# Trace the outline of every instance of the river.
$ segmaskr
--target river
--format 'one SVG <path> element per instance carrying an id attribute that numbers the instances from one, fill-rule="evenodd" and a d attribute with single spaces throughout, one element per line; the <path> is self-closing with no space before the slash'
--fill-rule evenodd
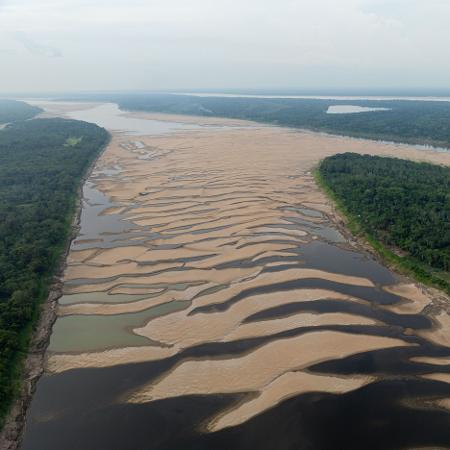
<path id="1" fill-rule="evenodd" d="M 79 235 L 73 240 L 64 277 L 64 290 L 47 353 L 45 374 L 40 380 L 28 413 L 22 450 L 255 449 L 349 449 L 450 448 L 450 336 L 444 297 L 388 270 L 367 253 L 340 226 L 331 204 L 316 186 L 311 171 L 320 158 L 343 150 L 448 162 L 449 155 L 410 147 L 322 135 L 229 120 L 185 119 L 125 114 L 113 104 L 40 103 L 49 113 L 94 122 L 113 131 L 113 141 L 98 160 L 84 187 Z"/>

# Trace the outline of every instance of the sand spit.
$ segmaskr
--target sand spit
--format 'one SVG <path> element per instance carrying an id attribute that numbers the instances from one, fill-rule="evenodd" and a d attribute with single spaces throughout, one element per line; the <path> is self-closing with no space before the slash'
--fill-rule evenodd
<path id="1" fill-rule="evenodd" d="M 355 299 L 336 292 L 317 289 L 300 289 L 286 292 L 282 297 L 277 293 L 265 294 L 249 297 L 236 304 L 225 313 L 189 316 L 189 309 L 151 320 L 147 326 L 132 330 L 138 334 L 170 347 L 170 353 L 167 349 L 141 347 L 133 348 L 129 354 L 125 351 L 114 350 L 95 353 L 71 354 L 64 355 L 58 354 L 50 355 L 48 366 L 53 373 L 74 368 L 91 367 L 103 367 L 141 361 L 174 355 L 183 349 L 205 342 L 228 342 L 246 337 L 255 337 L 268 335 L 281 331 L 305 326 L 335 324 L 369 325 L 377 323 L 368 318 L 346 314 L 301 314 L 291 315 L 285 319 L 245 324 L 241 324 L 248 316 L 271 307 L 286 304 L 293 301 L 311 301 L 330 298 L 359 303 L 359 299 Z M 83 309 L 83 304 L 60 307 L 64 313 L 81 314 L 95 310 L 95 314 L 109 313 L 115 305 L 89 305 L 88 309 Z M 208 289 L 208 285 L 189 288 L 189 296 L 197 290 L 202 291 Z M 122 309 L 128 305 L 118 305 Z"/>
<path id="2" fill-rule="evenodd" d="M 208 430 L 214 432 L 230 427 L 238 425 L 244 422 L 287 399 L 306 392 L 314 392 L 345 393 L 360 388 L 373 380 L 369 377 L 342 378 L 314 375 L 309 373 L 297 371 L 299 372 L 287 372 L 278 377 L 262 390 L 256 398 L 245 402 L 234 408 L 212 419 L 208 425 Z"/>
<path id="3" fill-rule="evenodd" d="M 281 319 L 276 319 L 268 321 L 263 321 L 243 324 L 231 332 L 223 339 L 225 342 L 242 340 L 258 336 L 268 336 L 288 330 L 300 327 L 314 327 L 328 325 L 374 325 L 378 323 L 375 320 L 355 315 L 340 313 L 326 313 L 322 314 L 310 313 L 300 313 Z"/>
<path id="4" fill-rule="evenodd" d="M 437 365 L 449 365 L 450 367 L 450 357 L 414 357 L 410 360 L 414 362 L 423 363 Z"/>
<path id="5" fill-rule="evenodd" d="M 142 119 L 164 121 L 172 122 L 189 123 L 198 125 L 220 127 L 224 126 L 233 127 L 255 127 L 256 123 L 243 120 L 213 117 L 197 116 L 191 116 L 176 114 L 150 113 L 151 112 L 127 112 L 126 115 L 130 117 L 134 117 Z M 258 125 L 259 126 L 264 127 L 264 125 Z"/>
<path id="6" fill-rule="evenodd" d="M 67 264 L 69 265 L 74 264 L 81 263 L 85 262 L 88 258 L 90 258 L 95 255 L 98 251 L 97 249 L 84 249 L 86 250 L 73 251 L 69 253 L 67 260 Z"/>
<path id="7" fill-rule="evenodd" d="M 177 353 L 177 349 L 173 348 L 152 346 L 142 347 L 125 347 L 99 352 L 93 352 L 73 354 L 50 354 L 46 363 L 46 371 L 50 373 L 59 373 L 68 370 L 84 368 L 95 368 L 110 367 L 118 365 L 136 363 L 161 359 L 172 356 Z"/>
<path id="8" fill-rule="evenodd" d="M 281 295 L 277 292 L 250 296 L 235 304 L 227 311 L 210 314 L 203 314 L 189 315 L 195 306 L 173 314 L 155 319 L 145 326 L 134 330 L 135 333 L 166 345 L 175 345 L 179 347 L 192 346 L 204 342 L 209 342 L 227 340 L 239 339 L 239 335 L 249 337 L 270 334 L 276 330 L 307 326 L 313 322 L 327 321 L 323 316 L 316 314 L 300 314 L 283 321 L 265 321 L 245 324 L 241 323 L 251 315 L 267 309 L 296 301 L 311 301 L 330 298 L 354 301 L 351 297 L 325 290 L 298 289 L 285 292 Z M 339 324 L 339 318 L 344 318 L 355 323 L 366 323 L 367 318 L 342 316 L 335 318 Z M 236 289 L 231 288 L 222 290 L 211 296 L 230 296 L 230 291 L 238 293 Z M 203 300 L 206 296 L 194 300 L 194 305 Z"/>
<path id="9" fill-rule="evenodd" d="M 99 280 L 93 278 L 78 280 L 74 280 L 78 284 L 66 284 L 66 293 L 77 293 L 101 291 L 106 291 L 122 285 L 133 286 L 139 287 L 144 284 L 151 289 L 154 284 L 174 284 L 198 282 L 214 282 L 217 284 L 227 284 L 238 281 L 245 278 L 256 276 L 261 270 L 261 268 L 245 268 L 247 269 L 236 268 L 219 270 L 213 269 L 203 269 L 181 270 L 156 272 L 151 275 L 133 276 L 133 274 L 120 276 L 110 281 L 106 281 L 102 282 L 103 278 Z M 124 291 L 122 293 L 129 293 Z"/>
<path id="10" fill-rule="evenodd" d="M 404 346 L 409 345 L 401 340 L 374 336 L 362 336 L 328 331 L 322 331 L 271 342 L 244 356 L 238 358 L 190 361 L 183 362 L 172 371 L 158 381 L 135 392 L 128 401 L 139 403 L 186 395 L 258 391 L 262 390 L 277 378 L 285 373 L 295 370 L 302 370 L 315 363 L 329 359 L 340 358 L 364 351 Z"/>
<path id="11" fill-rule="evenodd" d="M 446 310 L 442 310 L 439 314 L 433 317 L 435 324 L 435 328 L 431 331 L 421 331 L 420 334 L 423 337 L 439 345 L 450 347 L 450 314 Z"/>
<path id="12" fill-rule="evenodd" d="M 450 384 L 450 373 L 435 373 L 431 374 L 423 375 L 423 378 L 439 381 Z"/>
<path id="13" fill-rule="evenodd" d="M 141 275 L 141 274 L 150 276 L 156 273 L 161 273 L 162 271 L 175 270 L 183 267 L 183 263 L 179 262 L 180 263 L 175 262 L 155 264 L 150 266 L 142 265 L 132 262 L 127 263 L 118 263 L 112 266 L 103 266 L 81 265 L 68 267 L 65 274 L 65 281 L 80 279 L 96 279 L 107 278 L 130 275 Z"/>
<path id="14" fill-rule="evenodd" d="M 95 315 L 109 315 L 129 313 L 143 311 L 149 308 L 176 300 L 190 300 L 204 290 L 214 287 L 216 285 L 211 283 L 208 283 L 192 287 L 185 290 L 164 292 L 159 295 L 154 295 L 153 297 L 126 303 L 113 303 L 109 304 L 105 303 L 87 303 L 59 306 L 57 315 L 62 316 L 74 314 Z M 160 289 L 157 293 L 162 291 Z"/>
<path id="15" fill-rule="evenodd" d="M 401 314 L 407 313 L 412 314 L 420 313 L 426 306 L 430 304 L 432 300 L 430 296 L 427 296 L 416 284 L 411 283 L 407 284 L 400 284 L 392 286 L 385 286 L 384 290 L 404 298 L 406 302 L 399 304 L 387 306 L 386 309 Z"/>
<path id="16" fill-rule="evenodd" d="M 64 116 L 68 113 L 75 111 L 88 110 L 99 105 L 99 103 L 95 102 L 86 102 L 82 101 L 78 102 L 51 101 L 26 99 L 26 102 L 32 105 L 40 106 L 40 107 L 44 108 L 44 112 L 40 113 L 39 116 L 41 118 L 50 118 Z"/>

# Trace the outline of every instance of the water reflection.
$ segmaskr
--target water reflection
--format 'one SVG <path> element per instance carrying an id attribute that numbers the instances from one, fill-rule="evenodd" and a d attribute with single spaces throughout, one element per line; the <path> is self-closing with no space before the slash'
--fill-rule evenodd
<path id="1" fill-rule="evenodd" d="M 109 130 L 126 132 L 131 135 L 155 135 L 171 133 L 175 131 L 194 130 L 201 128 L 201 126 L 194 124 L 187 124 L 179 122 L 142 119 L 128 116 L 124 112 L 120 110 L 117 104 L 113 103 L 106 103 L 89 109 L 85 109 L 77 111 L 72 111 L 67 114 L 70 118 L 94 123 Z"/>

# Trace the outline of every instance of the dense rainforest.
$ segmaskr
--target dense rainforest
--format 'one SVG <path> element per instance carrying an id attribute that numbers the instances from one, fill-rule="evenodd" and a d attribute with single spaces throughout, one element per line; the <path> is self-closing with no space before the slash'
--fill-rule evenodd
<path id="1" fill-rule="evenodd" d="M 450 148 L 450 102 L 399 100 L 382 101 L 366 100 L 326 100 L 314 99 L 205 97 L 185 95 L 137 93 L 135 94 L 109 94 L 87 97 L 77 97 L 87 100 L 115 101 L 123 110 L 131 110 L 207 116 L 214 116 L 244 119 L 284 126 L 308 129 L 336 134 L 380 140 L 418 144 L 425 144 Z M 386 111 L 376 111 L 353 114 L 327 114 L 328 108 L 334 105 L 352 105 L 364 107 L 386 108 Z"/>
<path id="2" fill-rule="evenodd" d="M 32 106 L 24 102 L 6 99 L 0 99 L 0 125 L 3 124 L 17 121 L 30 119 L 43 110 L 38 107 Z"/>
<path id="3" fill-rule="evenodd" d="M 450 168 L 424 163 L 420 163 L 393 158 L 345 153 L 328 157 L 321 163 L 318 173 L 321 181 L 332 193 L 349 217 L 369 236 L 393 249 L 400 249 L 401 257 L 396 250 L 395 258 L 403 259 L 403 263 L 422 278 L 434 278 L 434 283 L 448 289 L 450 285 L 448 274 L 450 270 Z"/>
<path id="4" fill-rule="evenodd" d="M 32 328 L 39 314 L 40 304 L 47 296 L 49 284 L 69 236 L 72 217 L 74 212 L 81 178 L 92 162 L 109 140 L 109 135 L 105 130 L 95 125 L 78 121 L 59 119 L 36 119 L 12 123 L 0 132 L 0 419 L 5 415 L 17 386 L 20 363 L 27 350 Z"/>

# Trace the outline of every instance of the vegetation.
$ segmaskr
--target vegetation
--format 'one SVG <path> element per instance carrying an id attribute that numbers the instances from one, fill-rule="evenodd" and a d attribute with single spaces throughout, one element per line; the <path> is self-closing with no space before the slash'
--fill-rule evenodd
<path id="1" fill-rule="evenodd" d="M 33 117 L 37 114 L 43 110 L 39 108 L 20 101 L 8 100 L 4 99 L 0 99 L 0 125 L 21 120 L 25 120 L 29 119 Z"/>
<path id="2" fill-rule="evenodd" d="M 68 138 L 67 138 L 66 142 L 64 145 L 64 146 L 69 147 L 73 147 L 79 144 L 81 141 L 83 137 L 76 137 L 72 136 Z"/>
<path id="3" fill-rule="evenodd" d="M 419 163 L 398 159 L 346 153 L 332 156 L 322 161 L 318 171 L 319 180 L 332 195 L 349 219 L 353 231 L 362 231 L 374 247 L 389 261 L 415 275 L 422 281 L 429 282 L 450 292 L 450 277 L 448 273 L 450 269 L 450 168 L 424 163 Z"/>
<path id="4" fill-rule="evenodd" d="M 168 94 L 144 94 L 102 95 L 76 98 L 117 102 L 122 109 L 155 112 L 225 117 L 251 120 L 284 126 L 308 129 L 336 134 L 380 140 L 450 147 L 450 102 L 398 101 L 352 101 L 308 99 L 258 98 L 235 98 L 203 97 Z M 388 111 L 377 111 L 354 114 L 327 114 L 328 107 L 337 104 L 388 108 Z"/>
<path id="5" fill-rule="evenodd" d="M 0 420 L 7 411 L 17 386 L 20 363 L 27 350 L 32 328 L 39 315 L 40 304 L 48 294 L 48 286 L 68 238 L 80 181 L 90 164 L 109 139 L 106 131 L 92 124 L 78 121 L 58 119 L 42 119 L 15 123 L 0 132 Z"/>

